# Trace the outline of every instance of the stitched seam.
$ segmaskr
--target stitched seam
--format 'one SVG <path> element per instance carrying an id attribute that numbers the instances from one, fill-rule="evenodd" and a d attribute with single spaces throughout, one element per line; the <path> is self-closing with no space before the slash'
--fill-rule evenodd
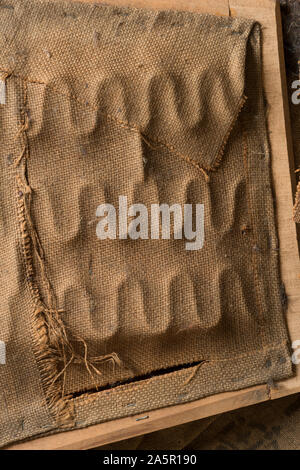
<path id="1" fill-rule="evenodd" d="M 222 162 L 227 144 L 230 136 L 235 125 L 238 119 L 241 112 L 242 111 L 247 100 L 247 96 L 243 95 L 238 106 L 236 115 L 235 115 L 227 132 L 224 138 L 221 146 L 217 156 L 215 160 L 212 165 L 207 169 L 210 171 L 216 171 L 220 166 Z"/>
<path id="2" fill-rule="evenodd" d="M 228 140 L 232 130 L 245 103 L 247 98 L 246 95 L 242 97 L 235 116 L 224 138 L 219 151 L 212 165 L 208 166 L 202 166 L 195 160 L 188 156 L 183 154 L 175 149 L 174 146 L 155 137 L 145 135 L 139 127 L 135 124 L 131 124 L 128 122 L 120 119 L 108 113 L 101 111 L 99 107 L 93 106 L 89 103 L 81 100 L 75 95 L 71 93 L 65 93 L 57 89 L 56 87 L 45 82 L 34 79 L 29 79 L 21 75 L 6 71 L 1 72 L 5 73 L 7 78 L 12 77 L 20 78 L 22 80 L 27 83 L 43 85 L 47 86 L 48 89 L 57 94 L 73 100 L 82 106 L 87 107 L 96 112 L 100 112 L 104 117 L 120 126 L 120 127 L 139 134 L 146 144 L 151 147 L 150 141 L 169 150 L 172 154 L 185 161 L 201 172 L 207 182 L 209 182 L 209 177 L 207 172 L 212 171 L 216 171 L 219 167 L 221 163 Z"/>
<path id="3" fill-rule="evenodd" d="M 252 200 L 250 192 L 250 182 L 248 166 L 248 149 L 247 134 L 245 130 L 242 132 L 243 148 L 243 160 L 245 172 L 246 180 L 246 196 L 251 228 L 251 232 L 254 246 L 256 245 L 256 240 L 254 230 L 254 222 Z M 258 308 L 258 329 L 262 345 L 263 344 L 262 329 L 262 325 L 261 321 L 263 317 L 263 310 L 259 293 L 257 287 L 259 283 L 258 273 L 257 256 L 256 252 L 252 246 L 251 253 L 251 259 L 253 271 L 254 282 L 256 301 Z"/>
<path id="4" fill-rule="evenodd" d="M 144 141 L 149 145 L 147 138 L 153 142 L 165 148 L 178 157 L 189 163 L 197 169 L 201 171 L 207 181 L 208 181 L 208 177 L 205 171 L 209 168 L 201 167 L 198 162 L 189 157 L 184 155 L 179 152 L 171 145 L 165 142 L 161 141 L 154 137 L 146 136 L 143 133 L 140 128 L 136 125 L 120 119 L 110 114 L 103 112 L 99 108 L 81 100 L 75 95 L 71 93 L 64 93 L 56 88 L 56 87 L 45 82 L 33 79 L 29 79 L 21 75 L 17 74 L 11 73 L 5 71 L 2 73 L 5 73 L 7 78 L 14 77 L 19 78 L 25 82 L 33 84 L 45 85 L 52 92 L 65 97 L 73 100 L 85 108 L 89 108 L 95 112 L 101 112 L 102 115 L 109 120 L 115 123 L 120 127 L 131 131 L 140 134 Z"/>
<path id="5" fill-rule="evenodd" d="M 33 349 L 40 373 L 42 386 L 45 394 L 46 402 L 52 415 L 54 416 L 59 426 L 66 427 L 73 423 L 73 417 L 71 412 L 72 406 L 67 401 L 61 397 L 61 387 L 54 380 L 58 373 L 58 366 L 53 349 L 50 349 L 48 327 L 45 315 L 47 309 L 44 304 L 37 284 L 35 278 L 36 272 L 35 272 L 33 252 L 34 252 L 34 245 L 33 236 L 30 230 L 28 218 L 28 211 L 30 211 L 30 188 L 26 180 L 27 158 L 29 158 L 29 146 L 27 134 L 26 117 L 26 110 L 28 102 L 28 92 L 27 85 L 23 80 L 23 107 L 21 110 L 20 121 L 21 125 L 19 135 L 21 141 L 22 151 L 20 156 L 16 161 L 21 166 L 15 168 L 16 193 L 19 228 L 21 236 L 21 245 L 26 277 L 26 282 L 29 288 L 34 305 L 34 309 L 31 315 L 33 334 Z"/>
<path id="6" fill-rule="evenodd" d="M 34 324 L 37 335 L 36 345 L 39 355 L 39 361 L 44 362 L 43 371 L 43 380 L 44 384 L 48 390 L 47 394 L 49 394 L 50 379 L 55 377 L 57 373 L 57 367 L 53 368 L 53 357 L 48 365 L 51 369 L 51 373 L 45 365 L 45 361 L 50 359 L 44 355 L 49 353 L 49 348 L 44 346 L 48 339 L 47 329 L 44 316 L 44 312 L 45 308 L 37 285 L 34 280 L 34 271 L 32 251 L 33 241 L 29 233 L 26 217 L 25 196 L 20 194 L 24 188 L 26 192 L 26 184 L 17 174 L 17 196 L 19 211 L 19 220 L 22 237 L 22 245 L 26 268 L 26 277 L 37 309 L 34 313 Z M 26 128 L 19 134 L 22 141 L 23 149 L 20 157 L 24 160 L 26 167 L 26 161 L 29 156 L 29 149 Z M 61 399 L 60 393 L 61 391 L 60 387 L 56 386 L 56 390 L 58 393 L 58 399 L 51 397 L 50 402 L 52 407 L 59 405 L 59 408 L 66 406 L 67 398 Z M 46 83 L 26 80 L 19 76 L 11 74 L 13 76 L 22 79 L 24 84 L 24 109 L 27 104 L 27 83 L 37 83 L 46 85 Z M 107 115 L 108 118 L 122 124 L 122 127 L 138 132 L 142 135 L 143 140 L 147 140 L 137 127 L 131 127 L 126 123 L 118 120 L 112 116 Z M 220 160 L 223 155 L 227 140 L 236 121 L 237 115 L 228 133 L 227 139 L 223 146 L 220 155 Z M 177 151 L 174 148 L 159 141 L 150 139 L 160 145 L 165 146 L 174 153 Z M 181 158 L 185 159 L 192 164 L 196 164 L 197 168 L 201 169 L 197 163 L 188 157 L 178 154 Z M 231 359 L 217 360 L 209 360 L 209 362 L 225 362 Z M 238 116 L 245 102 L 245 97 L 241 102 L 238 114 Z M 244 153 L 244 158 L 247 158 L 247 147 L 245 144 Z M 67 421 L 72 417 L 69 410 L 67 413 Z M 77 100 L 77 98 L 71 95 L 63 94 L 64 95 Z M 23 116 L 22 124 L 24 127 L 25 123 Z M 43 344 L 43 352 L 41 349 L 41 344 Z M 77 399 L 84 399 L 84 397 L 78 397 Z M 236 358 L 242 356 L 234 356 Z M 186 371 L 181 371 L 182 374 Z M 79 101 L 80 104 L 84 104 Z"/>

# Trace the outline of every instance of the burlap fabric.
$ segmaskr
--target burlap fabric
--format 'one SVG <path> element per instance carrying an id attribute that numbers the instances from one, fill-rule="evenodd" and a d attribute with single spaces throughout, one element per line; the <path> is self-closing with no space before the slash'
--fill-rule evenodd
<path id="1" fill-rule="evenodd" d="M 270 174 L 270 157 L 266 131 L 261 74 L 260 25 L 248 20 L 175 12 L 160 12 L 55 2 L 13 0 L 0 8 L 0 78 L 5 85 L 6 103 L 0 106 L 1 131 L 1 273 L 2 279 L 1 340 L 7 345 L 6 364 L 0 366 L 1 401 L 0 422 L 1 445 L 33 436 L 92 424 L 218 393 L 286 378 L 293 374 L 283 309 L 284 297 L 279 275 L 278 252 Z M 118 196 L 126 195 L 130 204 L 205 204 L 205 242 L 202 250 L 186 252 L 184 240 L 98 240 L 96 234 L 96 208 L 104 202 L 118 207 Z"/>

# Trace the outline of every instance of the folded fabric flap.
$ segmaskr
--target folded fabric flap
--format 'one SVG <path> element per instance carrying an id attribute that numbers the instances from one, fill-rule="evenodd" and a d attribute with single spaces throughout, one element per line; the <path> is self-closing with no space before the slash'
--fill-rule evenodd
<path id="1" fill-rule="evenodd" d="M 33 8 L 16 1 L 14 11 L 4 11 L 0 14 L 10 16 L 6 29 L 0 37 L 0 47 L 3 52 L 0 67 L 29 80 L 44 83 L 58 93 L 70 96 L 85 106 L 90 107 L 118 123 L 128 132 L 140 132 L 152 146 L 165 146 L 175 155 L 206 169 L 211 169 L 219 163 L 228 137 L 244 101 L 244 69 L 247 39 L 253 28 L 253 22 L 238 18 L 196 15 L 185 12 L 161 12 L 88 5 L 59 3 L 51 14 L 45 15 L 45 2 L 36 4 Z"/>

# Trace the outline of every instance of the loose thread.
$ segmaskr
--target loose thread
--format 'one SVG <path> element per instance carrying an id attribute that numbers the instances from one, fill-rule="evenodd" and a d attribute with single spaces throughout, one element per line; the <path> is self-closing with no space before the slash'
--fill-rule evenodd
<path id="1" fill-rule="evenodd" d="M 40 369 L 47 402 L 57 419 L 58 425 L 67 426 L 73 423 L 72 405 L 65 398 L 66 371 L 72 362 L 83 363 L 94 381 L 94 374 L 101 375 L 101 373 L 94 364 L 102 364 L 108 361 L 113 361 L 113 365 L 122 363 L 116 353 L 89 359 L 86 342 L 80 338 L 73 338 L 83 344 L 84 355 L 76 354 L 70 341 L 73 337 L 67 332 L 68 327 L 64 323 L 62 319 L 63 309 L 58 309 L 54 292 L 46 271 L 44 252 L 31 214 L 31 205 L 33 192 L 28 181 L 27 170 L 27 160 L 29 156 L 29 146 L 27 132 L 29 128 L 29 121 L 27 109 L 28 95 L 27 85 L 24 83 L 23 98 L 23 108 L 21 112 L 21 124 L 16 136 L 22 143 L 22 151 L 14 163 L 14 167 L 16 171 L 17 198 L 19 222 L 22 240 L 22 245 L 26 271 L 26 277 L 35 306 L 33 314 L 33 323 L 35 334 L 34 343 L 37 360 Z M 47 306 L 44 302 L 35 278 L 34 254 L 37 260 L 42 281 L 45 287 Z M 62 378 L 61 384 L 57 385 L 57 381 Z M 59 371 L 61 361 L 63 365 Z"/>
<path id="2" fill-rule="evenodd" d="M 183 387 L 187 386 L 195 377 L 199 370 L 204 364 L 208 362 L 209 361 L 202 361 L 201 363 L 194 367 L 194 369 L 190 375 L 185 381 L 182 386 Z"/>

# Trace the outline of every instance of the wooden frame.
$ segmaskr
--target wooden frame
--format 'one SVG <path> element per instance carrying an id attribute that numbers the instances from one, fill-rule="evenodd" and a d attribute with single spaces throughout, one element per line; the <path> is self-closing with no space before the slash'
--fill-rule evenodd
<path id="1" fill-rule="evenodd" d="M 292 342 L 300 339 L 300 268 L 296 227 L 292 219 L 293 196 L 295 187 L 293 175 L 294 170 L 287 90 L 286 85 L 279 0 L 176 0 L 176 5 L 170 0 L 105 0 L 105 3 L 157 9 L 174 9 L 253 18 L 260 22 L 263 28 L 263 59 L 264 87 L 269 107 L 268 122 L 269 136 L 272 152 L 272 171 L 276 200 L 277 219 L 280 243 L 280 254 L 281 272 L 288 300 L 287 322 Z M 296 367 L 296 377 L 275 384 L 271 389 L 269 385 L 262 385 L 234 392 L 219 394 L 188 403 L 152 411 L 147 413 L 148 419 L 139 420 L 143 415 L 124 418 L 78 430 L 70 431 L 36 439 L 28 442 L 11 445 L 9 449 L 87 449 L 177 425 L 246 406 L 300 392 L 300 365 Z M 80 0 L 95 3 L 97 0 Z"/>

